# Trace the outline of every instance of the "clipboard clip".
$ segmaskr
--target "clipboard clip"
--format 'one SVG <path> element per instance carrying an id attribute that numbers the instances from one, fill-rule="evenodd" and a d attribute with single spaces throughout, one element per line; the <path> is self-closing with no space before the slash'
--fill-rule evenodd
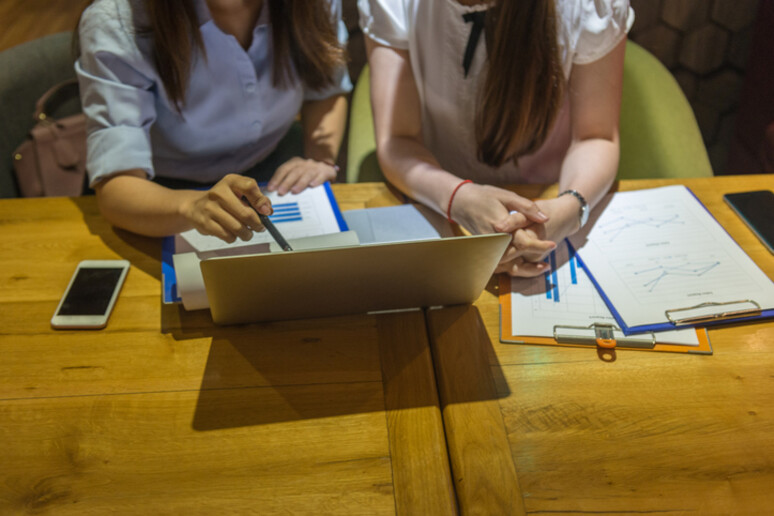
<path id="1" fill-rule="evenodd" d="M 725 302 L 706 302 L 690 307 L 666 310 L 665 315 L 668 321 L 676 326 L 699 324 L 707 322 L 715 322 L 747 316 L 759 316 L 762 311 L 760 305 L 756 302 L 749 299 Z M 705 309 L 712 307 L 728 307 L 734 305 L 747 305 L 746 308 L 731 309 L 718 312 L 707 312 Z M 679 312 L 685 313 L 693 311 L 698 312 L 693 315 L 688 315 L 682 318 L 676 318 L 672 316 Z"/>
<path id="2" fill-rule="evenodd" d="M 557 342 L 574 344 L 593 345 L 606 349 L 615 349 L 618 345 L 627 348 L 654 349 L 656 342 L 656 337 L 652 331 L 639 336 L 623 336 L 616 339 L 615 334 L 616 330 L 622 335 L 621 329 L 612 324 L 602 323 L 593 323 L 587 326 L 554 325 L 554 338 Z"/>

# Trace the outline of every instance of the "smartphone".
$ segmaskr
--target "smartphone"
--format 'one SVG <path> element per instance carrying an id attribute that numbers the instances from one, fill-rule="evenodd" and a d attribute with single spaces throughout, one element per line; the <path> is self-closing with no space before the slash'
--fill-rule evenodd
<path id="1" fill-rule="evenodd" d="M 723 197 L 725 201 L 740 217 L 767 248 L 774 255 L 774 192 L 767 190 L 752 191 L 726 194 Z"/>
<path id="2" fill-rule="evenodd" d="M 71 328 L 90 329 L 102 328 L 106 326 L 109 317 L 131 264 L 125 260 L 86 260 L 79 263 L 59 303 L 51 320 L 51 326 L 56 329 L 67 329 Z"/>

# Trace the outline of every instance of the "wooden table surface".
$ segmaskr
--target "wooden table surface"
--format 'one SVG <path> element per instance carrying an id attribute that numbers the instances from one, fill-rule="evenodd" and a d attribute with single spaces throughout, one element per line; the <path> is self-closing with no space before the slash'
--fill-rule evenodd
<path id="1" fill-rule="evenodd" d="M 774 503 L 774 323 L 737 324 L 709 330 L 714 356 L 618 350 L 614 362 L 604 362 L 590 349 L 500 344 L 497 291 L 494 280 L 473 306 L 445 308 L 428 312 L 431 342 L 453 475 L 461 512 L 480 514 L 772 514 Z M 758 189 L 774 189 L 774 176 L 736 176 L 683 181 L 763 270 L 774 279 L 774 258 L 723 202 L 722 193 Z M 627 190 L 666 185 L 672 181 L 622 181 L 617 188 Z M 528 187 L 515 189 L 527 196 L 554 196 L 556 188 Z"/>
<path id="2" fill-rule="evenodd" d="M 423 312 L 419 311 L 225 327 L 214 326 L 207 311 L 191 312 L 161 303 L 159 239 L 145 238 L 112 228 L 99 215 L 94 198 L 0 200 L 0 514 L 376 514 L 455 514 L 456 507 Z M 107 328 L 99 331 L 53 331 L 48 323 L 70 277 L 80 259 L 128 259 L 132 266 Z M 344 185 L 334 187 L 343 210 L 398 203 L 383 185 Z"/>

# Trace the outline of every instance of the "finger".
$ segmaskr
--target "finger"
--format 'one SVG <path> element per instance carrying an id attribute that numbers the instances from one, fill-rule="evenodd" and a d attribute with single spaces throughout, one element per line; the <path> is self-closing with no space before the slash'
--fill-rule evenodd
<path id="1" fill-rule="evenodd" d="M 277 193 L 280 195 L 284 195 L 289 192 L 291 188 L 296 182 L 303 172 L 300 166 L 296 166 L 286 174 L 282 181 L 277 188 Z"/>
<path id="2" fill-rule="evenodd" d="M 260 220 L 254 211 L 249 206 L 251 206 L 260 213 L 267 216 L 273 214 L 273 208 L 269 199 L 263 193 L 255 180 L 251 178 L 238 175 L 230 179 L 229 186 L 236 196 L 236 202 L 231 202 L 225 203 L 230 207 L 229 211 L 247 225 L 254 228 L 262 227 Z M 249 205 L 246 208 L 241 198 L 244 197 Z"/>
<path id="3" fill-rule="evenodd" d="M 286 176 L 296 165 L 295 160 L 289 160 L 278 167 L 271 179 L 269 181 L 266 187 L 267 191 L 271 192 L 276 191 L 278 187 L 282 182 Z"/>
<path id="4" fill-rule="evenodd" d="M 249 227 L 226 207 L 220 206 L 214 206 L 208 212 L 209 219 L 233 237 L 231 241 L 239 238 L 244 241 L 248 241 L 252 238 L 253 232 Z M 240 211 L 245 210 L 253 211 L 240 203 L 241 206 Z"/>
<path id="5" fill-rule="evenodd" d="M 214 186 L 207 194 L 207 202 L 204 206 L 202 216 L 220 225 L 226 231 L 244 240 L 252 239 L 252 232 L 249 227 L 256 224 L 260 225 L 260 220 L 254 210 L 246 205 L 242 200 L 245 196 L 241 194 L 242 190 L 250 192 L 260 191 L 252 179 L 239 176 L 234 177 L 226 176 L 223 180 Z"/>
<path id="6" fill-rule="evenodd" d="M 300 174 L 295 183 L 291 186 L 290 191 L 295 194 L 298 194 L 310 185 L 313 179 L 314 179 L 319 175 L 313 171 L 307 171 L 307 172 Z"/>
<path id="7" fill-rule="evenodd" d="M 536 253 L 541 254 L 549 252 L 557 247 L 553 241 L 547 240 L 541 240 L 532 236 L 529 232 L 517 229 L 512 240 L 512 244 L 521 255 L 528 253 Z"/>
<path id="8" fill-rule="evenodd" d="M 494 224 L 493 227 L 497 232 L 512 233 L 518 229 L 526 227 L 530 222 L 525 215 L 516 211 L 511 211 L 509 215 L 504 219 Z"/>
<path id="9" fill-rule="evenodd" d="M 533 221 L 543 223 L 548 221 L 548 216 L 541 211 L 535 202 L 515 194 L 507 196 L 503 203 L 509 211 L 515 211 L 524 214 L 529 219 Z"/>
<path id="10" fill-rule="evenodd" d="M 504 266 L 500 272 L 505 272 L 511 276 L 520 277 L 534 277 L 549 271 L 550 269 L 549 265 L 544 262 L 528 262 L 521 260 L 516 260 Z"/>
<path id="11" fill-rule="evenodd" d="M 336 179 L 336 169 L 330 166 L 327 166 L 320 171 L 312 180 L 309 184 L 309 187 L 315 187 L 320 185 L 327 181 Z"/>
<path id="12" fill-rule="evenodd" d="M 499 262 L 499 265 L 506 265 L 514 260 L 519 257 L 519 254 L 515 247 L 511 244 L 509 244 Z"/>

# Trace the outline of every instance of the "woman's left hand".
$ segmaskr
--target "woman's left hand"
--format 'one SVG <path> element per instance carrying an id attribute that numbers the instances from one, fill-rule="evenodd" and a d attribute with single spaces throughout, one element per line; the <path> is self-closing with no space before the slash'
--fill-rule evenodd
<path id="1" fill-rule="evenodd" d="M 558 198 L 538 200 L 536 202 L 540 210 L 549 216 L 548 222 L 544 224 L 534 222 L 513 232 L 513 238 L 512 242 L 495 272 L 506 272 L 513 276 L 533 276 L 545 271 L 545 267 L 540 265 L 547 255 L 566 237 L 579 230 L 579 204 L 573 196 L 566 195 Z"/>
<path id="2" fill-rule="evenodd" d="M 294 157 L 280 166 L 275 173 L 267 185 L 266 190 L 270 192 L 277 191 L 280 196 L 290 192 L 298 194 L 307 187 L 314 187 L 336 178 L 337 170 L 333 165 L 311 159 L 306 159 L 298 157 Z"/>

